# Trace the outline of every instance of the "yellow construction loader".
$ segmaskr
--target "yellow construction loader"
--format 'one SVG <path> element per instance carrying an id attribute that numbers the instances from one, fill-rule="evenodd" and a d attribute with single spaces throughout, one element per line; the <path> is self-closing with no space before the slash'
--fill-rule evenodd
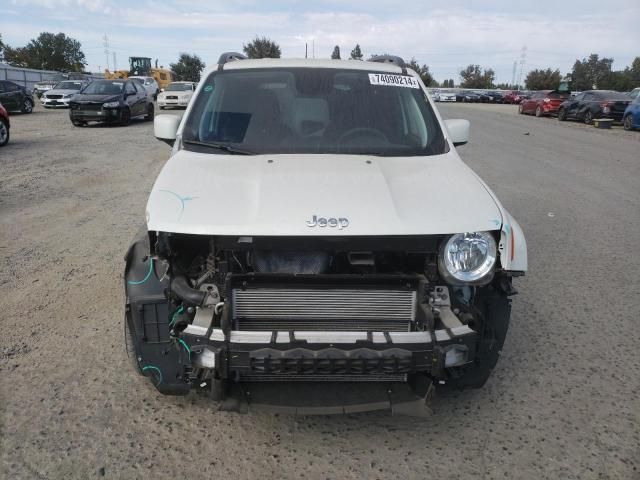
<path id="1" fill-rule="evenodd" d="M 122 79 L 127 78 L 130 76 L 152 76 L 156 81 L 160 89 L 164 89 L 174 80 L 175 74 L 170 70 L 162 68 L 152 68 L 151 63 L 151 58 L 145 57 L 129 57 L 130 66 L 130 70 L 119 70 L 112 72 L 105 68 L 105 79 Z"/>

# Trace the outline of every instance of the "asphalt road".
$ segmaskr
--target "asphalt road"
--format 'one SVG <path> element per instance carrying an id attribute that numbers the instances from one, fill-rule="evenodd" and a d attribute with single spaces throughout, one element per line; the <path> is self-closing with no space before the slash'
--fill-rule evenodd
<path id="1" fill-rule="evenodd" d="M 147 194 L 170 149 L 153 138 L 150 123 L 135 122 L 129 127 L 73 128 L 65 112 L 36 110 L 32 115 L 13 115 L 12 141 L 0 153 L 0 479 L 168 478 L 391 478 L 640 479 L 640 363 L 639 348 L 640 132 L 598 131 L 592 127 L 517 115 L 514 106 L 441 105 L 446 118 L 468 118 L 472 124 L 472 142 L 458 149 L 466 162 L 494 189 L 505 206 L 522 225 L 529 244 L 530 273 L 517 281 L 512 321 L 500 364 L 482 390 L 437 395 L 430 418 L 391 417 L 384 412 L 334 417 L 304 417 L 216 412 L 205 398 L 194 396 L 180 398 L 160 396 L 144 379 L 131 373 L 123 347 L 121 278 L 124 251 L 142 222 Z"/>

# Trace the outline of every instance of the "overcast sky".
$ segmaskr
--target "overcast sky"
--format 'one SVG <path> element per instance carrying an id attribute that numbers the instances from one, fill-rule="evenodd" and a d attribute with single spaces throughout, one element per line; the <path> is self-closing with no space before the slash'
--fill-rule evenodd
<path id="1" fill-rule="evenodd" d="M 242 45 L 257 35 L 269 37 L 280 45 L 284 57 L 304 57 L 306 41 L 309 45 L 309 57 L 315 42 L 315 57 L 329 58 L 335 44 L 340 46 L 343 58 L 347 58 L 356 43 L 360 44 L 365 57 L 377 53 L 392 53 L 427 64 L 438 81 L 448 78 L 459 80 L 458 72 L 471 62 L 495 69 L 497 82 L 511 82 L 514 61 L 518 62 L 516 77 L 518 81 L 523 46 L 526 50 L 523 77 L 529 69 L 552 67 L 567 73 L 575 60 L 595 53 L 614 58 L 614 69 L 622 69 L 640 54 L 640 0 L 574 1 L 489 1 L 329 0 L 304 1 L 288 0 L 235 0 L 213 1 L 172 0 L 162 2 L 147 0 L 0 0 L 0 32 L 5 42 L 14 47 L 23 45 L 43 31 L 62 32 L 80 41 L 88 62 L 88 70 L 105 69 L 104 35 L 108 35 L 110 52 L 116 52 L 118 68 L 126 68 L 129 56 L 148 56 L 166 66 L 177 59 L 179 52 L 197 53 L 208 65 L 214 64 L 222 51 L 242 51 Z M 112 53 L 109 57 L 109 67 L 113 68 Z"/>

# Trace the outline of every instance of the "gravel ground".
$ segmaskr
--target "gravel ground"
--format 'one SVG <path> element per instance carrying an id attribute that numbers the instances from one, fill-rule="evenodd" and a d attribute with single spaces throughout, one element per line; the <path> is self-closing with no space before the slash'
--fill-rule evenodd
<path id="1" fill-rule="evenodd" d="M 577 124 L 517 115 L 515 107 L 495 105 L 441 105 L 445 117 L 471 119 L 473 141 L 459 150 L 465 160 L 488 182 L 525 230 L 529 244 L 530 274 L 518 280 L 511 327 L 500 364 L 483 390 L 436 395 L 432 418 L 391 417 L 385 412 L 333 417 L 304 417 L 216 412 L 206 398 L 161 396 L 144 380 L 131 372 L 123 347 L 121 277 L 124 251 L 142 222 L 147 195 L 170 150 L 152 137 L 152 124 L 139 121 L 128 127 L 73 128 L 65 112 L 36 110 L 33 115 L 14 115 L 11 143 L 0 150 L 0 319 L 0 477 L 9 479 L 168 478 L 393 478 L 640 479 L 640 369 L 638 321 L 640 291 L 637 243 L 640 238 L 640 132 L 603 131 Z"/>

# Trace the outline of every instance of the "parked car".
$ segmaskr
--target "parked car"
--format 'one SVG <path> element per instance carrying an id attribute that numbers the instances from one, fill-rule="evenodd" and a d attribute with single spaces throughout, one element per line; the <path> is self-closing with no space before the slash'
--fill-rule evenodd
<path id="1" fill-rule="evenodd" d="M 625 130 L 632 130 L 640 128 L 640 95 L 638 95 L 626 108 L 623 115 L 623 123 Z"/>
<path id="2" fill-rule="evenodd" d="M 45 92 L 50 90 L 54 88 L 58 83 L 67 79 L 66 75 L 60 74 L 55 74 L 52 78 L 45 80 L 40 81 L 35 83 L 33 90 L 33 94 L 39 99 Z"/>
<path id="3" fill-rule="evenodd" d="M 631 101 L 626 94 L 614 91 L 604 90 L 592 90 L 579 93 L 579 94 L 562 102 L 558 109 L 558 119 L 562 121 L 569 119 L 574 119 L 582 121 L 587 124 L 591 124 L 593 119 L 606 118 L 621 122 L 626 108 Z"/>
<path id="4" fill-rule="evenodd" d="M 10 124 L 9 115 L 7 111 L 0 102 L 0 148 L 8 143 L 10 135 Z"/>
<path id="5" fill-rule="evenodd" d="M 635 88 L 629 92 L 628 91 L 628 96 L 632 99 L 633 99 L 637 98 L 640 94 L 640 87 L 636 87 L 638 88 Z"/>
<path id="6" fill-rule="evenodd" d="M 471 102 L 475 103 L 480 101 L 480 96 L 477 94 L 471 91 L 465 90 L 461 90 L 456 93 L 456 101 L 459 102 Z"/>
<path id="7" fill-rule="evenodd" d="M 144 116 L 145 120 L 152 120 L 154 116 L 154 107 L 152 99 L 138 80 L 124 79 L 119 80 L 100 80 L 92 82 L 78 94 L 71 98 L 70 105 L 70 118 L 74 126 L 84 126 L 90 121 L 109 123 L 118 123 L 122 125 L 128 125 L 133 117 Z"/>
<path id="8" fill-rule="evenodd" d="M 68 108 L 71 98 L 89 84 L 80 80 L 64 80 L 66 81 L 59 82 L 53 89 L 49 90 L 42 95 L 40 99 L 42 104 L 46 108 L 54 108 L 59 107 Z"/>
<path id="9" fill-rule="evenodd" d="M 170 107 L 177 107 L 186 108 L 192 98 L 196 85 L 194 82 L 171 82 L 158 96 L 157 102 L 160 109 L 164 109 Z"/>
<path id="10" fill-rule="evenodd" d="M 142 84 L 149 95 L 155 100 L 160 92 L 160 89 L 157 82 L 153 77 L 145 76 L 131 76 L 128 78 L 138 80 Z"/>
<path id="11" fill-rule="evenodd" d="M 478 91 L 473 91 L 474 94 L 478 96 L 478 102 L 483 103 L 487 103 L 490 101 L 490 97 L 486 92 Z"/>
<path id="12" fill-rule="evenodd" d="M 504 98 L 502 93 L 497 91 L 490 91 L 484 93 L 489 97 L 488 101 L 490 102 L 488 103 L 502 103 L 504 102 Z"/>
<path id="13" fill-rule="evenodd" d="M 560 92 L 553 90 L 544 90 L 535 92 L 528 98 L 524 99 L 520 102 L 518 111 L 522 114 L 533 114 L 538 117 L 555 114 L 562 103 L 570 97 L 569 92 Z"/>
<path id="14" fill-rule="evenodd" d="M 434 385 L 455 388 L 483 386 L 498 360 L 509 322 L 513 278 L 528 269 L 524 233 L 484 182 L 460 159 L 455 146 L 468 142 L 468 120 L 442 120 L 415 72 L 408 71 L 400 57 L 382 56 L 368 62 L 284 59 L 244 60 L 237 54 L 223 54 L 216 67 L 207 70 L 182 120 L 177 115 L 158 115 L 154 122 L 154 136 L 172 146 L 172 152 L 154 183 L 146 208 L 146 227 L 128 250 L 124 267 L 125 341 L 135 371 L 146 376 L 163 394 L 187 394 L 191 389 L 207 392 L 225 408 L 249 408 L 277 404 L 280 412 L 337 413 L 422 405 Z"/>
<path id="15" fill-rule="evenodd" d="M 437 92 L 437 97 L 433 97 L 435 101 L 444 102 L 456 102 L 456 93 L 451 91 L 441 90 Z"/>
<path id="16" fill-rule="evenodd" d="M 504 93 L 503 99 L 504 103 L 511 104 L 519 104 L 521 100 L 523 100 L 527 95 L 525 92 L 516 90 L 511 90 Z"/>
<path id="17" fill-rule="evenodd" d="M 25 88 L 11 81 L 5 80 L 0 80 L 0 103 L 2 103 L 7 111 L 19 111 L 23 113 L 32 113 L 34 105 L 34 100 L 32 94 L 28 92 Z"/>

